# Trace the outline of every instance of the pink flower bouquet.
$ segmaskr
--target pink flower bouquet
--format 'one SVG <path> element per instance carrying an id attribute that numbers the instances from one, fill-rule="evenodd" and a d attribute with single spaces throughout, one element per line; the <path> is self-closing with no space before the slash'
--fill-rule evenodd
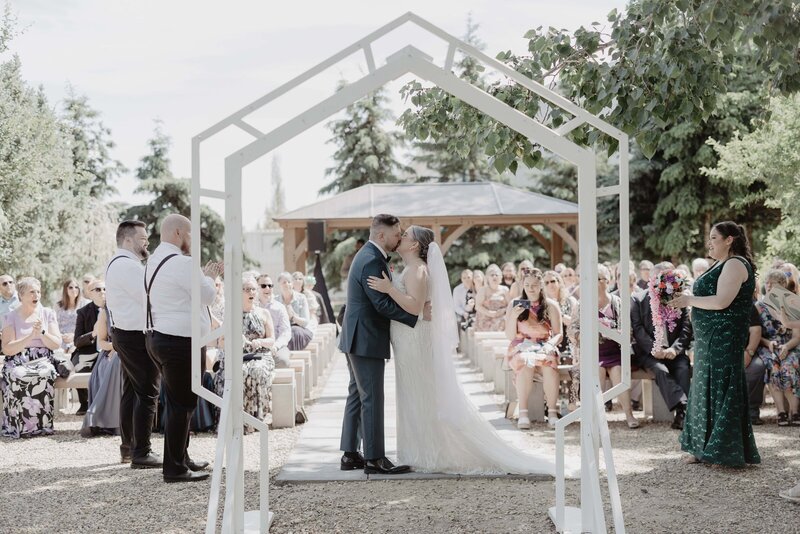
<path id="1" fill-rule="evenodd" d="M 650 302 L 655 332 L 655 338 L 652 350 L 652 355 L 663 348 L 665 340 L 665 327 L 670 332 L 674 331 L 678 320 L 681 316 L 681 310 L 667 306 L 672 299 L 682 294 L 686 286 L 686 279 L 678 270 L 665 270 L 649 279 L 648 288 L 650 296 Z"/>

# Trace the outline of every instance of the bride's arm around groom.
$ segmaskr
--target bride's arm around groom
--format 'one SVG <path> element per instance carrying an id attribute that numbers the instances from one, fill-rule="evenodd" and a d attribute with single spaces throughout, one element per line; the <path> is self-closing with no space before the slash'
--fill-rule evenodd
<path id="1" fill-rule="evenodd" d="M 422 262 L 418 265 L 410 266 L 408 274 L 404 279 L 407 293 L 402 292 L 399 288 L 395 287 L 384 272 L 381 278 L 370 276 L 368 282 L 369 288 L 386 294 L 404 310 L 411 314 L 419 316 L 423 311 L 428 293 L 428 272 L 426 267 Z"/>

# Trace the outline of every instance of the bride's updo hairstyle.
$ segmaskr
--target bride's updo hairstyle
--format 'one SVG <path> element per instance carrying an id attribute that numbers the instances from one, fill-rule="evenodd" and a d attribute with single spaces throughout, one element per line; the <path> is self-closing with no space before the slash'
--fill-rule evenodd
<path id="1" fill-rule="evenodd" d="M 419 256 L 423 261 L 427 263 L 428 250 L 430 245 L 434 240 L 434 232 L 430 229 L 418 226 L 411 226 L 409 229 L 411 236 L 419 245 Z"/>

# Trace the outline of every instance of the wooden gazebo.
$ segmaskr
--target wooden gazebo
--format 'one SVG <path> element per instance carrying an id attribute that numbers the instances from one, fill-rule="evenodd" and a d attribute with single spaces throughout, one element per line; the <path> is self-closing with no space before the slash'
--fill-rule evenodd
<path id="1" fill-rule="evenodd" d="M 505 227 L 518 225 L 526 228 L 549 254 L 552 267 L 563 260 L 564 243 L 568 245 L 577 257 L 578 245 L 574 228 L 578 223 L 578 204 L 493 182 L 462 183 L 371 184 L 350 190 L 276 217 L 284 233 L 284 265 L 287 270 L 305 270 L 308 253 L 307 223 L 324 221 L 326 232 L 369 228 L 373 216 L 382 213 L 390 213 L 399 217 L 403 225 L 418 225 L 432 228 L 444 254 L 457 239 L 473 226 Z"/>

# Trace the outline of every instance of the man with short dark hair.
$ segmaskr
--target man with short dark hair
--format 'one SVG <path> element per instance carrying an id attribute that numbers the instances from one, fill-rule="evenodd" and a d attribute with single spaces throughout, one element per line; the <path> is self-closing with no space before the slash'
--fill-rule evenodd
<path id="1" fill-rule="evenodd" d="M 396 251 L 401 238 L 400 221 L 393 215 L 378 215 L 372 221 L 369 241 L 354 258 L 347 281 L 347 301 L 339 344 L 339 348 L 347 357 L 350 379 L 342 429 L 340 449 L 344 452 L 339 465 L 342 470 L 364 469 L 365 473 L 396 474 L 408 472 L 410 466 L 396 466 L 385 457 L 384 431 L 384 370 L 386 361 L 390 356 L 390 320 L 396 320 L 412 328 L 416 325 L 418 317 L 406 312 L 387 295 L 370 288 L 367 282 L 370 276 L 391 278 L 387 252 Z M 363 457 L 358 451 L 359 441 L 363 441 Z"/>
<path id="2" fill-rule="evenodd" d="M 150 440 L 159 392 L 159 371 L 147 352 L 145 344 L 144 288 L 142 281 L 144 275 L 143 260 L 149 257 L 146 225 L 140 221 L 124 221 L 118 226 L 116 237 L 118 249 L 106 267 L 106 303 L 112 330 L 112 344 L 119 357 L 122 374 L 122 395 L 120 403 L 120 418 L 121 456 L 123 462 L 131 462 L 131 468 L 156 468 L 162 465 L 161 457 L 152 453 Z"/>

